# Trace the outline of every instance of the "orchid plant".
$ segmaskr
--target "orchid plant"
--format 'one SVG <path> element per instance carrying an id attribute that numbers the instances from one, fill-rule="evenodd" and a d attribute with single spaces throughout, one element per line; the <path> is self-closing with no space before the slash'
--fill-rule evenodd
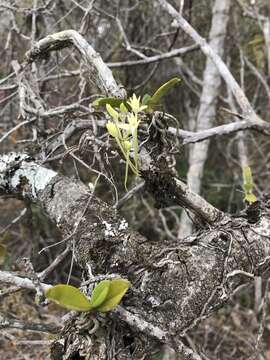
<path id="1" fill-rule="evenodd" d="M 108 132 L 115 140 L 126 162 L 125 175 L 125 179 L 124 183 L 127 190 L 128 171 L 130 169 L 136 176 L 140 176 L 139 167 L 139 156 L 138 133 L 138 129 L 140 122 L 140 113 L 144 111 L 150 114 L 157 108 L 159 108 L 162 97 L 173 87 L 181 81 L 176 77 L 170 80 L 159 87 L 152 96 L 145 94 L 142 99 L 134 94 L 130 98 L 122 100 L 117 98 L 99 98 L 89 105 L 95 107 L 107 106 L 106 107 L 107 112 L 112 119 L 107 122 L 106 127 Z"/>
<path id="2" fill-rule="evenodd" d="M 147 109 L 147 105 L 142 105 L 140 97 L 138 97 L 134 94 L 127 101 L 130 111 L 123 102 L 120 104 L 119 111 L 113 108 L 110 104 L 106 104 L 106 109 L 113 121 L 109 120 L 106 125 L 108 132 L 115 140 L 121 152 L 125 159 L 126 164 L 125 175 L 125 186 L 127 189 L 128 171 L 129 167 L 133 173 L 137 176 L 139 176 L 139 158 L 138 154 L 139 150 L 138 141 L 138 128 L 140 121 L 139 113 Z M 130 156 L 131 150 L 133 154 L 132 157 Z"/>

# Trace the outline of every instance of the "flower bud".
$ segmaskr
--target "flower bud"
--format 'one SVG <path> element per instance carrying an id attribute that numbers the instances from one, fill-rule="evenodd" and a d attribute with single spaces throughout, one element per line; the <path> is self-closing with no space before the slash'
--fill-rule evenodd
<path id="1" fill-rule="evenodd" d="M 119 136 L 119 131 L 116 125 L 112 121 L 108 121 L 108 123 L 106 125 L 107 130 L 110 135 L 115 138 L 118 138 Z"/>

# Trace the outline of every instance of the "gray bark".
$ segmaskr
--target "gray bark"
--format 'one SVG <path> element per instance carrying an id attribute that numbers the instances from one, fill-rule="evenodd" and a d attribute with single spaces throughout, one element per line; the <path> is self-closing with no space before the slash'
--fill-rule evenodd
<path id="1" fill-rule="evenodd" d="M 57 50 L 74 45 L 81 54 L 85 66 L 88 72 L 89 78 L 88 76 L 89 82 L 94 84 L 104 93 L 108 96 L 119 98 L 126 98 L 126 92 L 123 86 L 117 84 L 113 76 L 111 71 L 103 61 L 99 53 L 97 53 L 89 43 L 77 32 L 73 30 L 66 30 L 61 32 L 49 35 L 36 43 L 26 54 L 26 63 L 31 63 L 45 54 L 43 53 L 48 53 L 52 51 Z"/>
<path id="2" fill-rule="evenodd" d="M 268 75 L 270 75 L 270 19 L 266 17 L 263 23 L 263 31 L 265 40 L 266 48 L 267 59 L 268 69 Z"/>

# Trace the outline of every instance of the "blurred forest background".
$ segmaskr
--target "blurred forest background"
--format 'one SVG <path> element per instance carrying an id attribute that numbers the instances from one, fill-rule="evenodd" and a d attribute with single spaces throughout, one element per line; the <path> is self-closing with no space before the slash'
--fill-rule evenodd
<path id="1" fill-rule="evenodd" d="M 210 64 L 207 69 L 206 58 L 192 40 L 178 28 L 154 0 L 0 0 L 0 152 L 25 151 L 36 156 L 48 166 L 66 175 L 78 178 L 87 184 L 92 183 L 98 196 L 112 205 L 116 202 L 114 185 L 121 200 L 126 193 L 123 183 L 125 166 L 115 152 L 105 156 L 109 140 L 104 128 L 97 126 L 94 121 L 102 120 L 102 116 L 88 105 L 101 95 L 85 76 L 80 54 L 71 47 L 54 52 L 32 64 L 26 80 L 35 94 L 27 94 L 28 106 L 23 113 L 20 102 L 18 66 L 23 63 L 25 54 L 35 42 L 50 34 L 68 29 L 75 29 L 85 38 L 110 66 L 117 81 L 125 86 L 129 95 L 152 94 L 161 85 L 173 77 L 180 77 L 182 81 L 165 98 L 159 109 L 174 116 L 180 129 L 194 131 L 234 122 L 239 110 L 226 86 Z M 270 0 L 170 0 L 171 4 L 180 11 L 196 30 L 216 48 L 245 92 L 257 113 L 265 120 L 269 119 L 270 103 Z M 252 168 L 257 198 L 270 191 L 269 138 L 254 131 L 246 131 L 212 138 L 201 143 L 184 145 L 179 141 L 174 167 L 178 176 L 220 210 L 236 215 L 244 208 L 242 182 L 242 165 L 247 164 Z M 253 284 L 237 291 L 230 304 L 209 319 L 205 320 L 187 335 L 186 339 L 190 346 L 199 346 L 206 355 L 205 359 L 270 359 L 270 312 L 262 313 L 260 307 L 264 285 L 258 278 Z M 56 229 L 37 207 L 5 196 L 0 198 L 0 243 L 6 248 L 7 254 L 1 261 L 1 269 L 17 271 L 19 267 L 19 258 L 30 257 L 37 273 L 46 268 L 59 253 L 65 251 L 65 244 L 52 245 L 62 240 Z M 129 201 L 117 203 L 119 210 L 133 227 L 149 238 L 182 238 L 196 230 L 196 223 L 178 207 L 155 208 L 153 198 L 140 189 L 139 181 L 130 174 L 128 188 L 139 187 Z M 47 359 L 52 335 L 15 329 L 2 329 L 0 333 L 0 359 Z M 52 305 L 46 308 L 37 307 L 28 291 L 7 291 L 0 289 L 0 311 L 27 321 L 56 321 L 61 310 Z M 46 278 L 47 282 L 68 282 L 79 286 L 81 274 L 68 251 L 65 260 Z M 67 134 L 65 148 L 59 139 L 63 132 Z M 69 149 L 75 149 L 74 156 L 69 156 Z M 185 49 L 182 54 L 176 49 Z"/>

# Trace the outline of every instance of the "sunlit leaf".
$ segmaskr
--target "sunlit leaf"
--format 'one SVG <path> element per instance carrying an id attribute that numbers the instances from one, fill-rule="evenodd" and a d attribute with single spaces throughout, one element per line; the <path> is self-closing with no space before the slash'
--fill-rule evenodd
<path id="1" fill-rule="evenodd" d="M 96 309 L 101 312 L 105 312 L 109 311 L 113 309 L 118 305 L 125 294 L 130 287 L 131 283 L 127 280 L 121 279 L 115 279 L 110 282 L 110 289 L 105 301 Z"/>
<path id="2" fill-rule="evenodd" d="M 243 169 L 243 187 L 246 192 L 248 192 L 252 191 L 254 186 L 253 181 L 251 169 L 249 166 L 244 166 Z"/>
<path id="3" fill-rule="evenodd" d="M 181 79 L 176 77 L 177 78 L 173 78 L 167 82 L 162 85 L 154 94 L 148 102 L 148 106 L 152 109 L 160 103 L 162 97 L 167 94 L 169 90 L 181 81 Z"/>
<path id="4" fill-rule="evenodd" d="M 254 185 L 253 180 L 251 168 L 248 166 L 244 166 L 242 170 L 243 172 L 243 188 L 245 192 L 245 196 L 244 200 L 248 202 L 249 204 L 253 203 L 258 200 L 253 192 Z"/>
<path id="5" fill-rule="evenodd" d="M 92 309 L 91 303 L 83 293 L 77 288 L 73 286 L 63 284 L 59 284 L 52 287 L 45 292 L 46 298 L 65 308 L 70 310 L 81 311 L 88 311 Z"/>
<path id="6" fill-rule="evenodd" d="M 101 305 L 105 300 L 109 292 L 110 286 L 110 282 L 109 280 L 106 280 L 102 281 L 98 284 L 97 285 L 93 291 L 90 302 L 91 302 L 92 309 L 93 308 L 95 308 Z"/>
<path id="7" fill-rule="evenodd" d="M 3 265 L 5 261 L 7 253 L 6 248 L 3 244 L 0 244 L 0 265 Z"/>

